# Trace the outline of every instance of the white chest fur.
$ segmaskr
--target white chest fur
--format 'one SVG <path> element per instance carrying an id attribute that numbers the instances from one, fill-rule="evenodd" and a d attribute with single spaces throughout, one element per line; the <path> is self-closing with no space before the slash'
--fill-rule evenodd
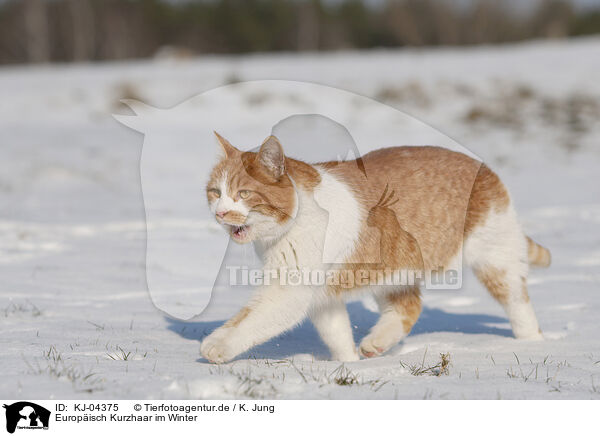
<path id="1" fill-rule="evenodd" d="M 358 239 L 363 213 L 359 203 L 348 186 L 324 170 L 318 169 L 321 176 L 321 182 L 312 193 L 298 190 L 298 212 L 289 231 L 276 242 L 269 246 L 257 244 L 257 251 L 263 258 L 266 268 L 274 268 L 285 266 L 292 269 L 313 268 L 318 268 L 331 263 L 340 263 L 351 254 Z"/>

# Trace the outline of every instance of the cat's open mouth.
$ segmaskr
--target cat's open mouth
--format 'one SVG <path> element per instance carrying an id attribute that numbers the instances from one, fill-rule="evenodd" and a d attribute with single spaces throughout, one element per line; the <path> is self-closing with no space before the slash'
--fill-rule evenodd
<path id="1" fill-rule="evenodd" d="M 240 226 L 232 225 L 230 227 L 231 237 L 238 241 L 244 241 L 246 238 L 248 234 L 249 226 L 245 225 Z"/>

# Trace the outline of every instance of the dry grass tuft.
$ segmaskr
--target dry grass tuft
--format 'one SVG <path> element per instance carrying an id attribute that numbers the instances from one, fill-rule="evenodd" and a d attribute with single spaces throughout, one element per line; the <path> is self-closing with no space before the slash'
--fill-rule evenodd
<path id="1" fill-rule="evenodd" d="M 425 364 L 425 360 L 427 352 L 426 348 L 421 364 L 416 364 L 410 365 L 403 362 L 399 362 L 401 366 L 408 369 L 412 375 L 417 376 L 427 375 L 434 376 L 438 377 L 442 375 L 449 375 L 449 367 L 451 366 L 450 355 L 449 353 L 440 353 L 440 360 L 434 365 L 428 366 Z"/>

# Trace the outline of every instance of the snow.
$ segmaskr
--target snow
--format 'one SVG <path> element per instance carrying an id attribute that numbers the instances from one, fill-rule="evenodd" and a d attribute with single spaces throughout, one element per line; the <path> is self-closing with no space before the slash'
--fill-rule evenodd
<path id="1" fill-rule="evenodd" d="M 597 398 L 600 392 L 600 341 L 596 314 L 600 308 L 600 38 L 528 43 L 496 47 L 303 54 L 206 57 L 188 61 L 141 61 L 0 69 L 0 151 L 4 170 L 0 174 L 0 396 L 5 398 Z M 199 147 L 148 169 L 194 168 L 185 157 L 202 150 L 191 188 L 174 197 L 168 187 L 156 191 L 160 201 L 171 201 L 177 213 L 164 213 L 147 221 L 147 185 L 140 182 L 142 147 L 154 138 L 179 138 L 179 147 L 193 139 L 198 130 L 222 128 L 233 143 L 249 148 L 259 144 L 282 114 L 303 113 L 314 107 L 310 95 L 296 100 L 274 86 L 266 94 L 245 91 L 266 89 L 259 81 L 196 95 L 235 81 L 277 79 L 311 81 L 334 89 L 299 84 L 297 89 L 322 89 L 323 95 L 336 95 L 327 108 L 351 130 L 361 153 L 390 141 L 410 144 L 433 140 L 449 147 L 464 147 L 493 167 L 510 188 L 526 232 L 553 252 L 553 265 L 548 270 L 531 270 L 530 294 L 547 341 L 537 343 L 514 340 L 502 308 L 485 291 L 471 273 L 465 272 L 462 290 L 424 291 L 424 313 L 408 338 L 384 356 L 343 365 L 328 360 L 328 352 L 309 322 L 242 355 L 232 363 L 214 366 L 199 358 L 199 344 L 203 337 L 239 309 L 251 290 L 225 287 L 222 268 L 217 289 L 203 315 L 187 321 L 174 318 L 198 312 L 192 299 L 198 289 L 174 288 L 166 295 L 149 291 L 146 277 L 147 241 L 156 234 L 176 241 L 170 249 L 192 246 L 205 257 L 218 259 L 224 237 L 206 213 L 203 198 L 194 196 L 206 179 L 215 151 Z M 133 115 L 130 109 L 117 102 L 122 98 L 138 99 L 158 108 L 172 108 L 174 127 L 146 137 L 120 124 L 111 114 Z M 350 313 L 358 344 L 377 317 L 371 300 L 349 302 Z M 214 279 L 216 265 L 205 263 L 195 272 L 207 283 Z M 414 375 L 440 362 L 440 353 L 450 353 L 450 367 L 438 376 L 439 367 Z M 230 252 L 232 261 L 254 262 L 251 249 Z M 211 96 L 218 105 L 210 117 L 200 103 Z M 188 270 L 165 271 L 174 282 Z M 365 97 L 374 98 L 400 110 L 384 109 Z M 184 232 L 190 239 L 178 247 L 175 236 Z M 190 115 L 207 114 L 189 129 Z M 196 304 L 203 308 L 207 294 L 197 294 Z M 194 249 L 180 252 L 180 259 L 191 259 Z M 364 103 L 339 105 L 347 97 Z M 312 160 L 320 150 L 305 150 Z M 221 119 L 226 101 L 229 113 Z"/>

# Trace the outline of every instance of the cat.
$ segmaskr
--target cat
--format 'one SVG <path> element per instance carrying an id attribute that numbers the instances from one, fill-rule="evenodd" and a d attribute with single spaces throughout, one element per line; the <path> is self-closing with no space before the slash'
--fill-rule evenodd
<path id="1" fill-rule="evenodd" d="M 440 267 L 450 268 L 461 255 L 491 294 L 506 310 L 515 338 L 534 340 L 543 339 L 527 290 L 528 265 L 549 266 L 550 252 L 523 234 L 507 190 L 495 173 L 484 164 L 461 153 L 434 146 L 412 146 L 385 148 L 370 152 L 355 161 L 338 161 L 310 164 L 286 156 L 277 137 L 269 136 L 257 152 L 242 152 L 215 132 L 224 155 L 213 169 L 206 190 L 210 210 L 237 244 L 252 243 L 264 263 L 265 271 L 325 269 L 334 271 L 334 278 L 326 283 L 293 286 L 277 280 L 261 285 L 246 306 L 201 342 L 200 353 L 210 362 L 223 363 L 297 325 L 309 317 L 335 361 L 352 361 L 381 355 L 398 343 L 409 333 L 421 313 L 421 295 L 418 283 L 404 282 L 398 285 L 381 282 L 361 271 L 410 271 L 428 273 Z M 359 292 L 372 292 L 381 312 L 379 320 L 356 348 L 344 299 Z"/>

